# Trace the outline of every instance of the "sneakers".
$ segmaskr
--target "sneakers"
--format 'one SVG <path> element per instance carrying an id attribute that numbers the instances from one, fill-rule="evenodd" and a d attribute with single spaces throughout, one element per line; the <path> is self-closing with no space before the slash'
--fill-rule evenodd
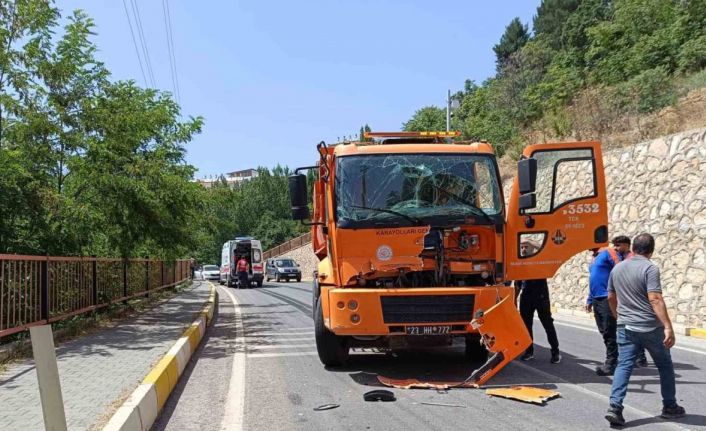
<path id="1" fill-rule="evenodd" d="M 611 366 L 607 365 L 602 365 L 595 368 L 595 371 L 598 376 L 612 376 L 614 373 L 615 368 Z"/>
<path id="2" fill-rule="evenodd" d="M 528 361 L 534 359 L 534 357 L 533 353 L 526 352 L 519 358 L 523 361 Z"/>
<path id="3" fill-rule="evenodd" d="M 611 425 L 616 426 L 622 426 L 625 424 L 625 420 L 622 414 L 622 409 L 614 407 L 610 407 L 606 413 L 605 418 Z"/>
<path id="4" fill-rule="evenodd" d="M 686 413 L 684 408 L 680 406 L 675 404 L 674 406 L 670 407 L 664 407 L 660 416 L 661 418 L 668 419 L 674 419 L 683 417 Z"/>
<path id="5" fill-rule="evenodd" d="M 557 364 L 561 362 L 562 357 L 560 353 L 558 352 L 552 352 L 550 362 L 553 364 Z"/>

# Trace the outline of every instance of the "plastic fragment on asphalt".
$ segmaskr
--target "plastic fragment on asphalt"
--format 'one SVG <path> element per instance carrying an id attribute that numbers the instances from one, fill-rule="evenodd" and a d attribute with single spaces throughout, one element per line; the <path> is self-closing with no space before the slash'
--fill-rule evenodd
<path id="1" fill-rule="evenodd" d="M 340 407 L 340 405 L 338 404 L 326 404 L 315 407 L 313 410 L 316 411 L 321 411 L 333 409 Z"/>
<path id="2" fill-rule="evenodd" d="M 542 405 L 549 400 L 560 396 L 560 393 L 556 391 L 534 387 L 520 386 L 515 386 L 507 388 L 489 389 L 485 390 L 487 395 L 496 396 L 520 401 L 530 403 Z"/>
<path id="3" fill-rule="evenodd" d="M 391 391 L 385 390 L 372 390 L 364 394 L 364 401 L 381 401 L 386 402 L 395 401 L 396 399 L 395 395 Z"/>
<path id="4" fill-rule="evenodd" d="M 471 382 L 466 382 L 462 381 L 456 382 L 432 381 L 422 381 L 415 379 L 395 379 L 382 376 L 377 376 L 378 381 L 382 384 L 386 386 L 402 389 L 410 389 L 414 388 L 419 389 L 429 389 L 446 390 L 450 388 L 477 388 L 477 386 Z"/>

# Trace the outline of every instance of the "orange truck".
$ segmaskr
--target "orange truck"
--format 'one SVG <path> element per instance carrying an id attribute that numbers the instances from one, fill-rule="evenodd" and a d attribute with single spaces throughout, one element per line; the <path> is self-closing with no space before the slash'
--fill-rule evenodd
<path id="1" fill-rule="evenodd" d="M 329 367 L 344 364 L 352 347 L 389 347 L 450 345 L 457 336 L 465 340 L 466 355 L 484 362 L 469 379 L 471 384 L 481 385 L 526 349 L 532 341 L 515 306 L 515 291 L 510 281 L 550 278 L 567 259 L 582 251 L 605 246 L 608 240 L 606 191 L 601 149 L 599 142 L 548 143 L 528 146 L 524 150 L 506 207 L 499 170 L 493 148 L 486 142 L 456 142 L 457 132 L 366 133 L 371 142 L 348 142 L 332 146 L 318 144 L 318 164 L 297 169 L 289 179 L 292 218 L 311 225 L 313 250 L 320 260 L 313 284 L 313 307 L 317 352 L 322 363 Z M 317 171 L 312 186 L 301 171 L 309 169 Z M 313 188 L 313 212 L 309 209 L 308 189 Z"/>

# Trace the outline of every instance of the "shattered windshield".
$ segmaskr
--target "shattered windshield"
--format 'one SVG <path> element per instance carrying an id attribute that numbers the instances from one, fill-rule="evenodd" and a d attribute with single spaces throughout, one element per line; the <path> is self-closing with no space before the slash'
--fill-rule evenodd
<path id="1" fill-rule="evenodd" d="M 386 154 L 342 157 L 337 160 L 336 183 L 337 219 L 340 227 L 351 227 L 438 224 L 463 221 L 471 216 L 478 223 L 493 223 L 492 216 L 500 214 L 502 210 L 496 170 L 491 157 L 479 155 L 459 154 Z"/>

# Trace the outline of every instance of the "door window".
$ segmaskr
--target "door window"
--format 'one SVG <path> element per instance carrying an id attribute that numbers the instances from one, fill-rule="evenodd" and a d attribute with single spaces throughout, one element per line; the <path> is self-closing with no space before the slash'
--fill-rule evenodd
<path id="1" fill-rule="evenodd" d="M 543 214 L 550 213 L 571 202 L 584 198 L 596 196 L 595 165 L 593 158 L 593 153 L 591 149 L 561 149 L 557 150 L 544 150 L 536 151 L 531 156 L 537 160 L 536 201 L 536 207 L 525 211 L 526 214 Z M 581 207 L 580 211 L 591 211 L 594 209 Z"/>

